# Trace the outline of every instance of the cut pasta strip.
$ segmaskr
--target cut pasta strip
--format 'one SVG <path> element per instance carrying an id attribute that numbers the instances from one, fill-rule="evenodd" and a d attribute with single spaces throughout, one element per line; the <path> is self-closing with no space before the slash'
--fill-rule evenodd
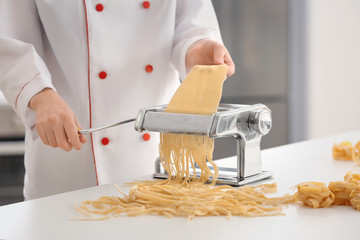
<path id="1" fill-rule="evenodd" d="M 340 181 L 336 181 L 338 182 L 330 182 L 329 185 L 329 190 L 334 193 L 335 197 L 333 204 L 334 205 L 346 205 L 350 206 L 351 204 L 350 200 L 351 198 L 350 196 L 353 191 L 356 190 L 360 190 L 360 188 L 357 184 L 353 183 L 348 183 Z"/>
<path id="2" fill-rule="evenodd" d="M 359 185 L 360 185 L 360 174 L 354 174 L 351 172 L 347 172 L 344 178 L 344 181 L 348 183 L 353 183 Z"/>
<path id="3" fill-rule="evenodd" d="M 296 194 L 296 199 L 299 201 L 303 202 L 304 205 L 314 208 L 322 208 L 330 206 L 333 202 L 335 198 L 335 195 L 328 189 L 324 183 L 316 182 L 305 182 L 307 183 L 302 183 L 298 185 L 297 184 L 298 191 Z"/>
<path id="4" fill-rule="evenodd" d="M 360 211 L 360 190 L 358 187 L 358 189 L 351 192 L 350 197 L 350 202 L 353 207 L 358 211 Z"/>
<path id="5" fill-rule="evenodd" d="M 334 159 L 337 160 L 352 160 L 356 163 L 359 164 L 360 162 L 360 141 L 358 141 L 353 147 L 352 143 L 351 143 L 347 141 L 344 141 L 339 144 L 335 143 L 332 148 L 332 154 Z"/>

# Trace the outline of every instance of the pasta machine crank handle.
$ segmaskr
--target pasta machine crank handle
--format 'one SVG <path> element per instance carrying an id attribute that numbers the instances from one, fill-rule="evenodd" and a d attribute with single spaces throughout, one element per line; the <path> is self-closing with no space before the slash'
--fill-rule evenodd
<path id="1" fill-rule="evenodd" d="M 135 118 L 131 118 L 133 119 L 129 119 L 122 121 L 110 124 L 104 126 L 91 128 L 87 129 L 84 129 L 78 130 L 78 133 L 83 135 L 86 134 L 98 131 L 109 128 L 120 125 L 135 121 L 137 119 Z"/>

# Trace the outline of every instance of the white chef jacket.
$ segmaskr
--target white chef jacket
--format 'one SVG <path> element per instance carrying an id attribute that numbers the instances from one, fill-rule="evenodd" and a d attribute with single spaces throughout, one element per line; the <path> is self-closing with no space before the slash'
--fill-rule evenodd
<path id="1" fill-rule="evenodd" d="M 84 144 L 80 151 L 73 150 L 69 152 L 44 145 L 37 134 L 35 126 L 35 112 L 28 107 L 29 100 L 42 89 L 49 88 L 56 90 L 74 111 L 83 128 L 95 127 L 135 117 L 141 108 L 167 103 L 179 84 L 179 78 L 186 76 L 185 55 L 190 45 L 201 39 L 209 38 L 221 41 L 217 20 L 210 0 L 154 0 L 148 1 L 90 0 L 0 0 L 0 89 L 23 122 L 26 128 L 25 147 L 25 165 L 26 171 L 24 193 L 26 200 L 101 184 L 126 182 L 150 177 L 154 170 L 154 163 L 158 153 L 158 134 L 136 132 L 132 123 L 100 131 L 86 136 L 88 143 Z"/>

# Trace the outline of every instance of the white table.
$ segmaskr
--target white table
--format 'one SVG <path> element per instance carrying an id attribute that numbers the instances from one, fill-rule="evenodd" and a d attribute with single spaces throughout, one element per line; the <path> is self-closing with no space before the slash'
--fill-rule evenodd
<path id="1" fill-rule="evenodd" d="M 115 188 L 111 185 L 105 185 L 57 195 L 21 203 L 0 207 L 0 239 L 151 239 L 244 239 L 347 239 L 345 240 L 360 239 L 360 213 L 349 207 L 338 206 L 324 209 L 312 209 L 304 207 L 300 204 L 291 205 L 284 210 L 285 216 L 247 218 L 243 217 L 232 217 L 230 221 L 223 217 L 199 217 L 192 221 L 188 221 L 184 218 L 171 218 L 152 216 L 130 217 L 123 217 L 102 221 L 88 222 L 70 221 L 76 215 L 72 203 L 90 199 L 96 199 L 101 196 L 118 194 Z M 278 195 L 287 193 L 292 186 L 305 181 L 321 181 L 325 182 L 341 180 L 347 171 L 360 172 L 360 167 L 349 161 L 336 161 L 331 158 L 331 148 L 333 143 L 347 140 L 354 143 L 360 139 L 360 131 L 278 147 L 262 151 L 264 169 L 274 173 L 274 178 L 266 183 L 278 182 Z M 235 157 L 222 160 L 226 163 L 235 162 Z"/>

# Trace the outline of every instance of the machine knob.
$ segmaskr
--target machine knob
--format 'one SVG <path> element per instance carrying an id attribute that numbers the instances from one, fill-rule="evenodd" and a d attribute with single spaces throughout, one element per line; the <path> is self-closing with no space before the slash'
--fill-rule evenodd
<path id="1" fill-rule="evenodd" d="M 272 126 L 272 122 L 271 113 L 270 111 L 266 109 L 261 109 L 263 110 L 254 111 L 256 112 L 251 113 L 249 121 L 249 125 L 250 129 L 255 131 L 259 134 L 261 135 L 265 135 L 268 134 Z"/>

